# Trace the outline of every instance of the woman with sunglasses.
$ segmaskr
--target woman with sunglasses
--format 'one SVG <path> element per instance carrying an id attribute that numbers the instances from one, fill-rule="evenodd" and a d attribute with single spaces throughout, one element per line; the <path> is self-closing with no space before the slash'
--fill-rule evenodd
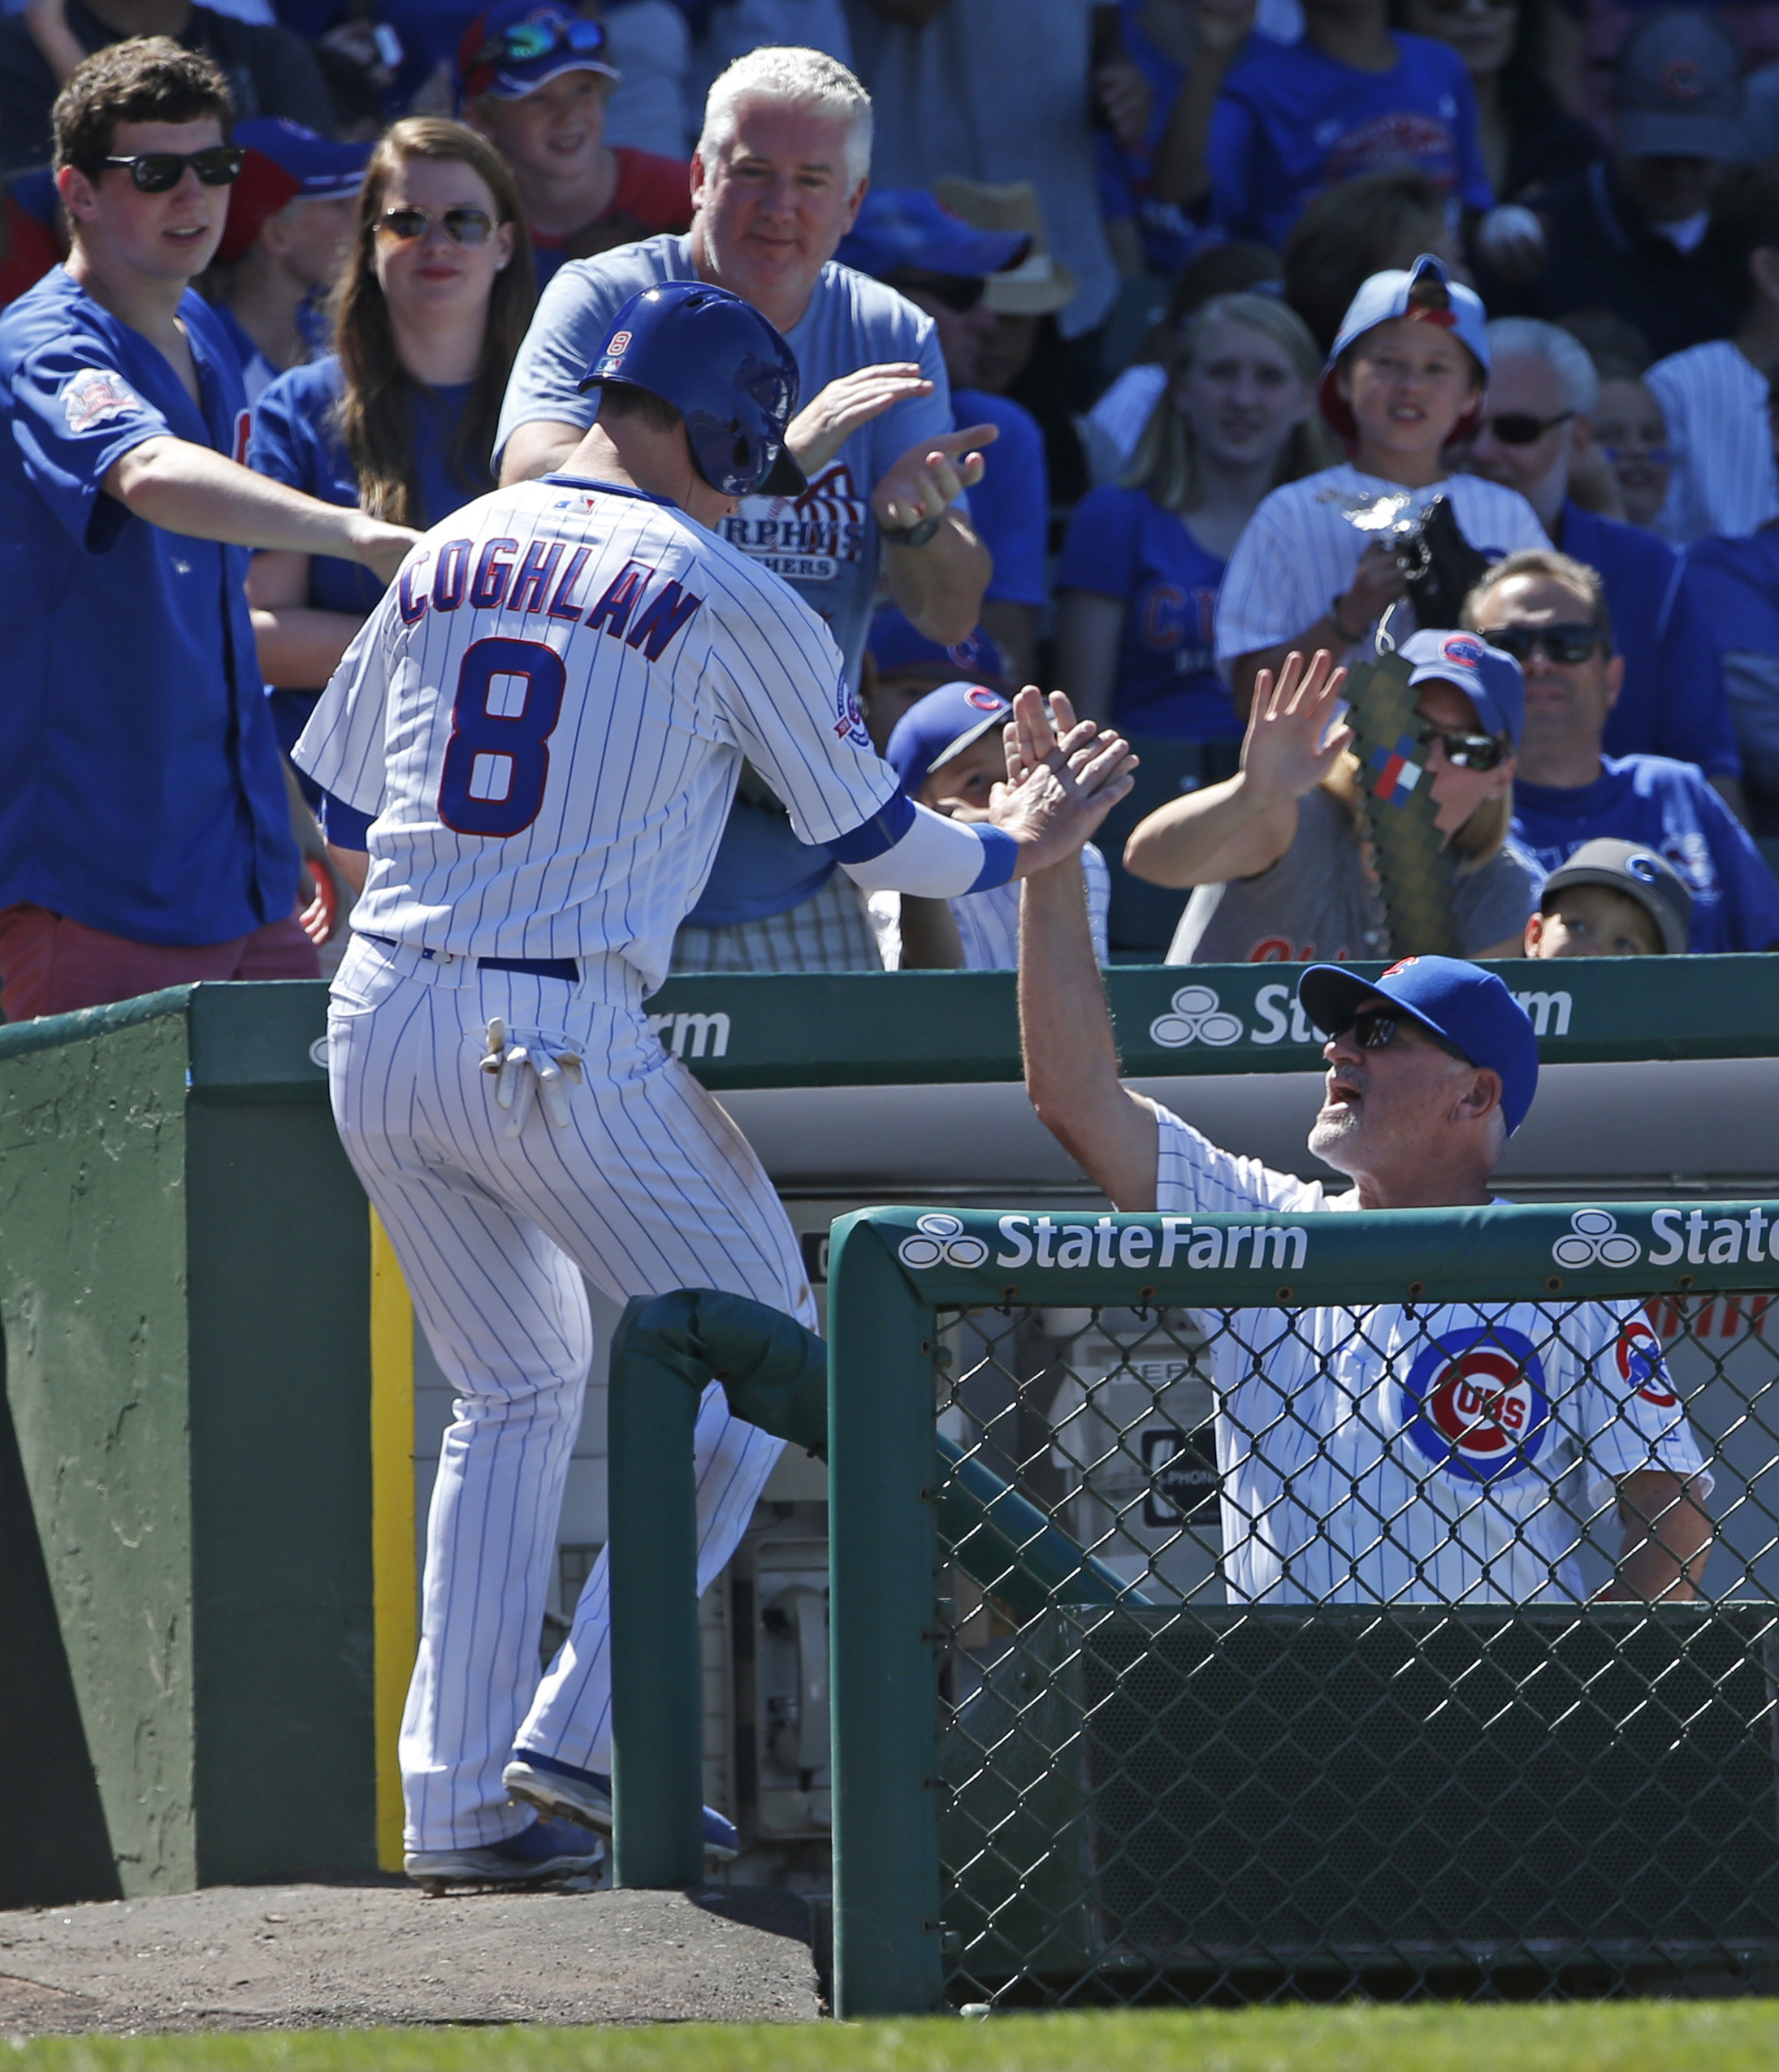
<path id="1" fill-rule="evenodd" d="M 1275 489 L 1260 505 L 1229 561 L 1216 609 L 1216 653 L 1243 712 L 1259 671 L 1279 672 L 1289 652 L 1327 649 L 1338 658 L 1370 653 L 1380 616 L 1405 598 L 1408 581 L 1389 533 L 1443 498 L 1465 539 L 1487 558 L 1549 543 L 1526 498 L 1495 483 L 1452 471 L 1452 451 L 1467 438 L 1480 413 L 1490 362 L 1483 307 L 1474 291 L 1453 281 L 1443 262 L 1423 253 L 1407 271 L 1383 271 L 1366 281 L 1350 305 L 1322 379 L 1322 413 L 1350 451 L 1349 461 Z"/>
<path id="2" fill-rule="evenodd" d="M 512 175 L 492 147 L 463 125 L 439 118 L 409 118 L 393 125 L 374 152 L 361 193 L 354 253 L 336 292 L 334 353 L 285 373 L 266 388 L 256 409 L 249 460 L 254 469 L 321 499 L 426 529 L 494 486 L 488 461 L 504 384 L 534 307 L 532 279 Z M 255 556 L 249 582 L 262 673 L 271 685 L 275 719 L 287 754 L 350 641 L 383 587 L 353 564 L 279 552 Z"/>
<path id="3" fill-rule="evenodd" d="M 1126 867 L 1154 884 L 1194 889 L 1166 958 L 1169 963 L 1354 960 L 1413 953 L 1419 945 L 1392 941 L 1370 850 L 1358 764 L 1338 716 L 1345 674 L 1322 650 L 1305 666 L 1299 653 L 1259 677 L 1237 776 L 1170 802 L 1135 828 L 1124 850 Z M 1518 957 L 1541 873 L 1509 841 L 1516 750 L 1524 720 L 1524 690 L 1519 664 L 1471 634 L 1427 629 L 1403 643 L 1421 724 L 1414 755 L 1438 807 L 1436 826 L 1459 862 L 1452 913 L 1463 956 L 1474 958 Z"/>

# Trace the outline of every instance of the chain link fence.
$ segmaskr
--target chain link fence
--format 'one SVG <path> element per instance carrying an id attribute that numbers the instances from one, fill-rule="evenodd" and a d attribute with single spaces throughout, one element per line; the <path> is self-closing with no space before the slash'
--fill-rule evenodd
<path id="1" fill-rule="evenodd" d="M 1306 1992 L 1532 1993 L 1768 1986 L 1779 1968 L 1779 1802 L 1776 1802 L 1775 1602 L 1779 1559 L 1779 1267 L 1764 1262 L 1763 1210 L 1721 1204 L 1695 1209 L 1530 1210 L 1286 1219 L 969 1217 L 874 1211 L 846 1234 L 835 1280 L 834 1498 L 842 1994 L 851 1937 L 854 2013 L 911 1988 L 882 1984 L 881 1936 L 904 1900 L 905 1950 L 930 2003 L 1019 2005 L 1250 1999 Z M 858 1536 L 847 1522 L 873 1378 L 847 1371 L 866 1329 L 916 1360 L 941 1444 L 890 1559 L 927 1549 L 927 1726 L 917 1758 L 934 1863 L 918 1895 L 866 1863 L 856 1793 L 889 1785 L 894 1752 L 862 1704 L 871 1637 L 847 1629 L 891 1499 Z M 1011 1558 L 1003 1587 L 980 1549 L 933 1533 L 954 1479 L 973 1463 L 1034 1505 L 1117 1583 L 1114 1603 L 1032 1604 Z M 891 1321 L 892 1263 L 919 1336 Z M 896 1477 L 897 1438 L 880 1430 L 879 1476 Z"/>

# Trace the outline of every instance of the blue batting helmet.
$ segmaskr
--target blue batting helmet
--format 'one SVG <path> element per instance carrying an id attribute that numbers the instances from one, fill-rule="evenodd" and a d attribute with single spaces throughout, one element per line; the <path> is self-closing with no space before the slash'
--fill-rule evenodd
<path id="1" fill-rule="evenodd" d="M 707 482 L 725 495 L 799 495 L 807 487 L 806 477 L 783 445 L 786 429 L 798 406 L 800 383 L 795 358 L 776 328 L 752 306 L 726 289 L 695 282 L 664 282 L 634 295 L 620 309 L 601 353 L 580 386 L 582 390 L 608 383 L 633 386 L 660 397 L 682 413 L 694 463 Z"/>

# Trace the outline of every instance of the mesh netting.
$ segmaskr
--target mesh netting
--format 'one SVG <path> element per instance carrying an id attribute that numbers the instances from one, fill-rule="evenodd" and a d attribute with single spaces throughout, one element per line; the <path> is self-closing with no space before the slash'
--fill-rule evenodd
<path id="1" fill-rule="evenodd" d="M 1747 1293 L 1634 1304 L 1472 1304 L 1463 1309 L 974 1309 L 939 1313 L 933 1357 L 941 1434 L 1030 1499 L 1097 1558 L 1109 1603 L 1051 1607 L 1019 1624 L 980 1558 L 939 1571 L 939 1750 L 946 1965 L 953 2000 L 1002 2002 L 1262 1997 L 1288 1992 L 1644 1991 L 1682 1979 L 1770 1983 L 1779 1955 L 1779 1806 L 1775 1803 L 1774 1591 L 1779 1569 L 1779 1309 Z"/>

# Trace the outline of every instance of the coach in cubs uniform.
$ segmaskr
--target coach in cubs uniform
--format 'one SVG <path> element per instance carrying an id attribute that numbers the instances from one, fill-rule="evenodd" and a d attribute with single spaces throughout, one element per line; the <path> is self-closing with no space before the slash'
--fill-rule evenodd
<path id="1" fill-rule="evenodd" d="M 1634 1303 L 1514 1304 L 1235 1312 L 1214 1348 L 1226 1585 L 1233 1601 L 1468 1603 L 1577 1598 L 1582 1591 L 1577 1554 L 1588 1521 L 1616 1500 L 1625 1532 L 1610 1597 L 1690 1599 L 1709 1550 L 1708 1474 L 1662 1362 L 1659 1341 Z M 1329 1036 L 1326 1093 L 1309 1141 L 1312 1152 L 1356 1183 L 1342 1194 L 1223 1151 L 1162 1106 L 1123 1087 L 1076 869 L 1035 876 L 1024 887 L 1019 988 L 1028 1088 L 1038 1114 L 1121 1211 L 1192 1213 L 1484 1205 L 1504 1142 L 1531 1105 L 1539 1069 L 1531 1024 L 1495 975 L 1457 959 L 1410 957 L 1371 982 L 1339 966 L 1309 967 L 1299 984 L 1304 1010 Z"/>
<path id="2" fill-rule="evenodd" d="M 296 748 L 296 760 L 350 812 L 369 817 L 366 882 L 330 1014 L 330 1075 L 341 1139 L 388 1230 L 431 1343 L 457 1398 L 432 1498 L 418 1660 L 401 1733 L 409 1874 L 426 1882 L 522 1880 L 587 1863 L 590 1844 L 554 1817 L 532 1823 L 508 1794 L 589 1826 L 609 1827 L 609 1656 L 604 1563 L 587 1583 L 568 1640 L 539 1687 L 535 1654 L 563 1487 L 593 1347 L 583 1273 L 617 1299 L 696 1285 L 738 1292 L 814 1321 L 795 1239 L 762 1168 L 725 1112 L 660 1045 L 642 1005 L 664 975 L 673 934 L 708 874 L 744 755 L 785 799 L 801 841 L 825 846 L 859 885 L 948 898 L 1071 858 L 1128 785 L 1124 745 L 1089 726 L 1051 765 L 998 796 L 988 826 L 970 827 L 910 803 L 856 717 L 838 647 L 813 611 L 714 530 L 745 495 L 801 483 L 781 443 L 799 386 L 786 343 L 757 311 L 720 288 L 673 282 L 627 302 L 587 379 L 601 390 L 599 418 L 558 473 L 481 498 L 426 534 L 350 648 Z M 732 1418 L 713 1388 L 696 1425 L 701 1575 L 714 1577 L 744 1529 L 781 1443 Z M 734 1831 L 711 1815 L 706 1845 L 733 1854 Z"/>

